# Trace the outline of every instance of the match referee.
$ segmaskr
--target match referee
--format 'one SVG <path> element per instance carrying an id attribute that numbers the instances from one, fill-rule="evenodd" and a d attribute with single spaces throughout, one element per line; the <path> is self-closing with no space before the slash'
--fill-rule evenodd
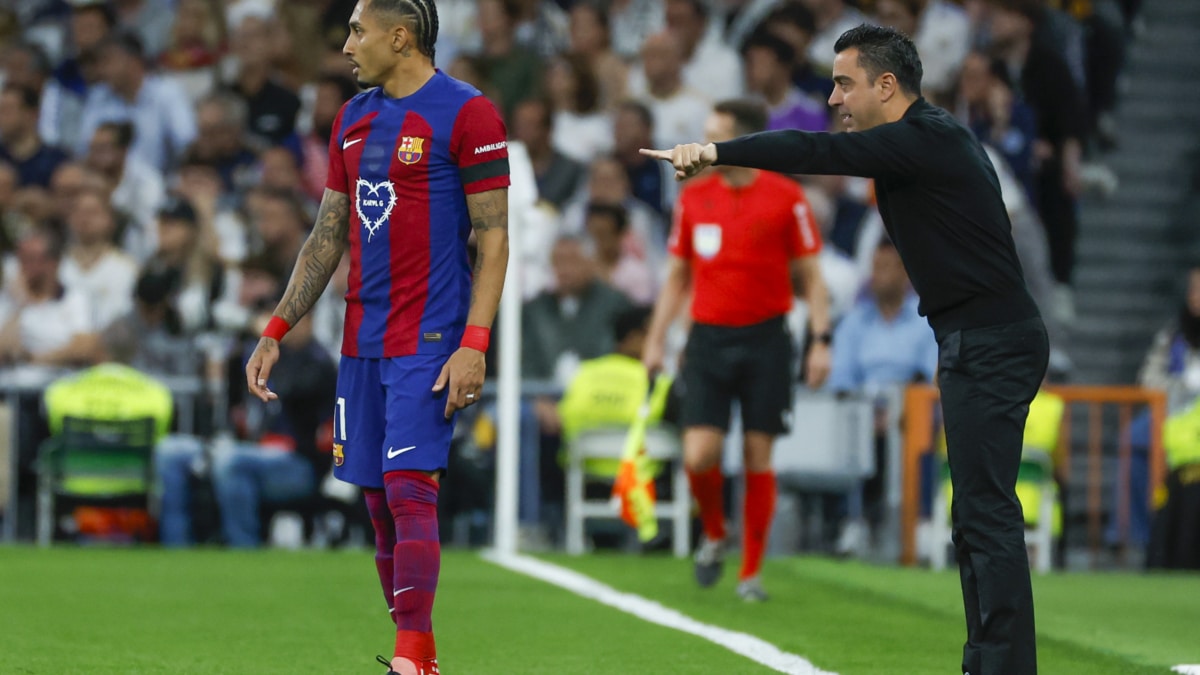
<path id="1" fill-rule="evenodd" d="M 939 377 L 954 498 L 952 506 L 953 536 L 959 567 L 968 627 L 961 668 L 972 675 L 1034 675 L 1037 671 L 1033 604 L 1021 509 L 1015 491 L 1026 414 L 1046 371 L 1049 347 L 1041 317 L 1025 286 L 995 170 L 971 132 L 920 96 L 922 67 L 912 41 L 891 29 L 863 25 L 845 32 L 836 43 L 831 103 L 849 133 L 831 134 L 782 131 L 753 134 L 722 143 L 680 145 L 671 150 L 644 150 L 644 154 L 672 162 L 680 179 L 713 164 L 741 166 L 795 174 L 833 174 L 874 177 L 880 214 L 920 297 L 920 313 L 927 317 L 939 343 Z"/>

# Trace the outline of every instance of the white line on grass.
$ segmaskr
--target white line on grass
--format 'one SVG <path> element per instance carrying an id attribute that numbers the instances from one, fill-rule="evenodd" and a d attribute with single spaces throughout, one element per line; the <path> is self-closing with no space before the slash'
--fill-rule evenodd
<path id="1" fill-rule="evenodd" d="M 1172 668 L 1172 672 L 1182 675 L 1200 675 L 1200 665 L 1179 665 Z"/>
<path id="2" fill-rule="evenodd" d="M 795 675 L 838 675 L 820 669 L 802 656 L 782 651 L 777 647 L 755 636 L 703 623 L 659 603 L 631 593 L 621 592 L 580 573 L 543 561 L 520 555 L 509 555 L 488 551 L 482 555 L 487 560 L 508 569 L 563 588 L 577 594 L 633 615 L 643 620 L 700 637 L 779 672 Z"/>

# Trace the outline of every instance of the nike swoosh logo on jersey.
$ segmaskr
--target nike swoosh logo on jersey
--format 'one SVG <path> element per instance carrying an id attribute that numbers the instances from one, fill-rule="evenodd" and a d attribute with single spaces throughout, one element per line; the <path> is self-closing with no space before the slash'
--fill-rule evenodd
<path id="1" fill-rule="evenodd" d="M 416 445 L 398 449 L 394 449 L 390 447 L 387 453 L 387 458 L 391 459 L 416 448 Z"/>
<path id="2" fill-rule="evenodd" d="M 364 140 L 361 138 L 351 140 L 348 139 L 343 142 L 343 150 Z"/>

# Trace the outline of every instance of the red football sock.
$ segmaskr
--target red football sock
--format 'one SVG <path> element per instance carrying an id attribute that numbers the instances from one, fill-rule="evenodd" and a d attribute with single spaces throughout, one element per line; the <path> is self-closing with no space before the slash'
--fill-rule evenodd
<path id="1" fill-rule="evenodd" d="M 701 522 L 706 537 L 711 540 L 721 540 L 725 539 L 724 502 L 723 488 L 724 480 L 719 462 L 709 469 L 698 473 L 688 471 L 687 473 L 692 493 L 698 503 Z"/>
<path id="2" fill-rule="evenodd" d="M 396 530 L 387 501 L 384 489 L 362 488 L 375 534 L 376 553 L 375 557 L 376 565 L 386 603 L 393 621 L 395 617 L 393 598 L 394 568 L 394 556 L 396 541 Z"/>
<path id="3" fill-rule="evenodd" d="M 743 521 L 744 525 L 742 567 L 738 578 L 742 580 L 755 576 L 759 573 L 775 508 L 777 491 L 775 472 L 769 471 L 758 473 L 747 473 L 746 477 Z"/>
<path id="4" fill-rule="evenodd" d="M 424 473 L 415 471 L 394 471 L 385 474 L 386 494 L 395 529 L 393 599 L 397 631 L 394 655 L 418 662 L 436 659 L 431 617 L 440 566 L 440 548 L 437 511 L 438 483 Z"/>

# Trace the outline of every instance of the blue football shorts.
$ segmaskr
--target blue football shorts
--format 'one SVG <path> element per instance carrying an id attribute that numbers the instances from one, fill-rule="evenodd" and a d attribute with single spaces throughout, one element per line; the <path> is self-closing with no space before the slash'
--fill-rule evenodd
<path id="1" fill-rule="evenodd" d="M 334 415 L 334 476 L 340 480 L 367 488 L 382 488 L 384 473 L 399 470 L 437 471 L 447 469 L 455 415 L 448 420 L 444 417 L 447 393 L 431 391 L 449 355 L 415 355 L 390 358 L 372 358 L 342 357 L 339 368 Z"/>

